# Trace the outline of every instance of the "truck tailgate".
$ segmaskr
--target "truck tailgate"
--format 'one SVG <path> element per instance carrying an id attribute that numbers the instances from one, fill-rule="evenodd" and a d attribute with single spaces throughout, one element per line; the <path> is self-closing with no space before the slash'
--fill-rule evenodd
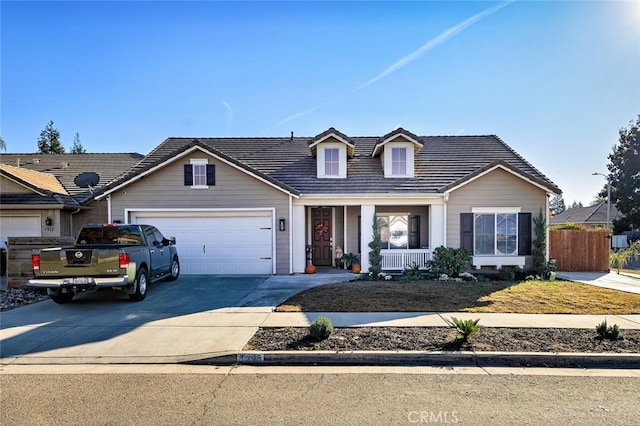
<path id="1" fill-rule="evenodd" d="M 69 277 L 92 276 L 104 276 L 117 275 L 121 273 L 119 267 L 119 258 L 120 250 L 116 248 L 110 249 L 103 248 L 99 249 L 86 247 L 88 248 L 65 248 L 45 249 L 40 251 L 40 268 L 36 275 L 42 277 Z"/>

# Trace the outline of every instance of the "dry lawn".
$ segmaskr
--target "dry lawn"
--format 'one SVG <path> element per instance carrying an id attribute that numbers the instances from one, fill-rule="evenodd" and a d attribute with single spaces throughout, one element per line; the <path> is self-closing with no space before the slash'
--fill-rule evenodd
<path id="1" fill-rule="evenodd" d="M 640 295 L 596 287 L 568 281 L 480 282 L 449 282 L 427 281 L 410 282 L 386 281 L 377 282 L 363 281 L 326 285 L 310 289 L 293 296 L 275 309 L 281 312 L 303 311 L 308 312 L 474 312 L 560 314 L 640 314 Z"/>

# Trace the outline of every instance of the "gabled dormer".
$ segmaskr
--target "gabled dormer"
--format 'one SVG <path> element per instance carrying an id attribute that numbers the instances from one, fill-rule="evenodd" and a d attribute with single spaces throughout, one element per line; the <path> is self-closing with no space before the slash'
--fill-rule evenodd
<path id="1" fill-rule="evenodd" d="M 373 157 L 379 156 L 384 170 L 384 174 L 385 178 L 401 178 L 414 177 L 415 173 L 415 154 L 424 146 L 417 135 L 401 128 L 399 128 L 383 136 L 377 141 L 372 154 Z"/>
<path id="2" fill-rule="evenodd" d="M 313 138 L 310 142 L 309 147 L 317 163 L 317 177 L 325 179 L 343 179 L 347 177 L 347 159 L 354 155 L 355 145 L 351 138 L 332 127 Z"/>

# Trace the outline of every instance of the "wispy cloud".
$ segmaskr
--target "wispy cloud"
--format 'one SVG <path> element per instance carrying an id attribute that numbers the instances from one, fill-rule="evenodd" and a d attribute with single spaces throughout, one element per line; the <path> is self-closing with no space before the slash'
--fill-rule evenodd
<path id="1" fill-rule="evenodd" d="M 429 51 L 438 46 L 482 19 L 495 13 L 501 9 L 514 2 L 516 0 L 508 0 L 490 8 L 485 10 L 445 30 L 437 36 L 433 38 L 411 53 L 397 61 L 380 73 L 366 82 L 356 88 L 354 91 L 364 88 L 378 81 L 400 69 L 419 58 Z"/>
<path id="2" fill-rule="evenodd" d="M 287 117 L 279 122 L 278 121 L 278 125 L 281 125 L 294 120 L 310 113 L 318 109 L 319 107 L 320 106 L 315 106 L 313 107 L 308 109 L 297 113 Z"/>
<path id="3" fill-rule="evenodd" d="M 472 25 L 489 16 L 497 12 L 517 0 L 507 0 L 505 1 L 474 15 L 463 21 L 445 30 L 437 36 L 431 39 L 414 51 L 394 63 L 377 75 L 366 82 L 349 91 L 348 93 L 353 93 L 373 84 L 416 60 L 432 49 L 440 45 Z M 306 115 L 316 110 L 321 106 L 332 102 L 347 95 L 343 94 L 323 103 L 310 108 L 287 117 L 279 122 L 277 126 L 287 123 Z"/>
<path id="4" fill-rule="evenodd" d="M 234 122 L 234 114 L 233 110 L 229 104 L 229 103 L 224 100 L 221 102 L 226 109 L 227 111 L 227 115 L 226 130 L 229 134 L 231 130 Z"/>
<path id="5" fill-rule="evenodd" d="M 463 134 L 465 130 L 465 128 L 463 128 L 459 130 L 454 134 L 457 136 Z"/>

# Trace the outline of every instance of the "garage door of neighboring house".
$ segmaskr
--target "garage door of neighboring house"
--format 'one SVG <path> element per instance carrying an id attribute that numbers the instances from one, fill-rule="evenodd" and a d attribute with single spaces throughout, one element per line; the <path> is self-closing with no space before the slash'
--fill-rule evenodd
<path id="1" fill-rule="evenodd" d="M 0 216 L 0 236 L 1 240 L 6 242 L 7 237 L 42 237 L 41 228 L 41 216 Z"/>
<path id="2" fill-rule="evenodd" d="M 145 212 L 135 211 L 130 213 L 132 223 L 155 225 L 167 238 L 174 236 L 176 239 L 182 274 L 275 274 L 273 215 L 272 210 L 261 210 L 259 211 L 149 211 Z"/>

